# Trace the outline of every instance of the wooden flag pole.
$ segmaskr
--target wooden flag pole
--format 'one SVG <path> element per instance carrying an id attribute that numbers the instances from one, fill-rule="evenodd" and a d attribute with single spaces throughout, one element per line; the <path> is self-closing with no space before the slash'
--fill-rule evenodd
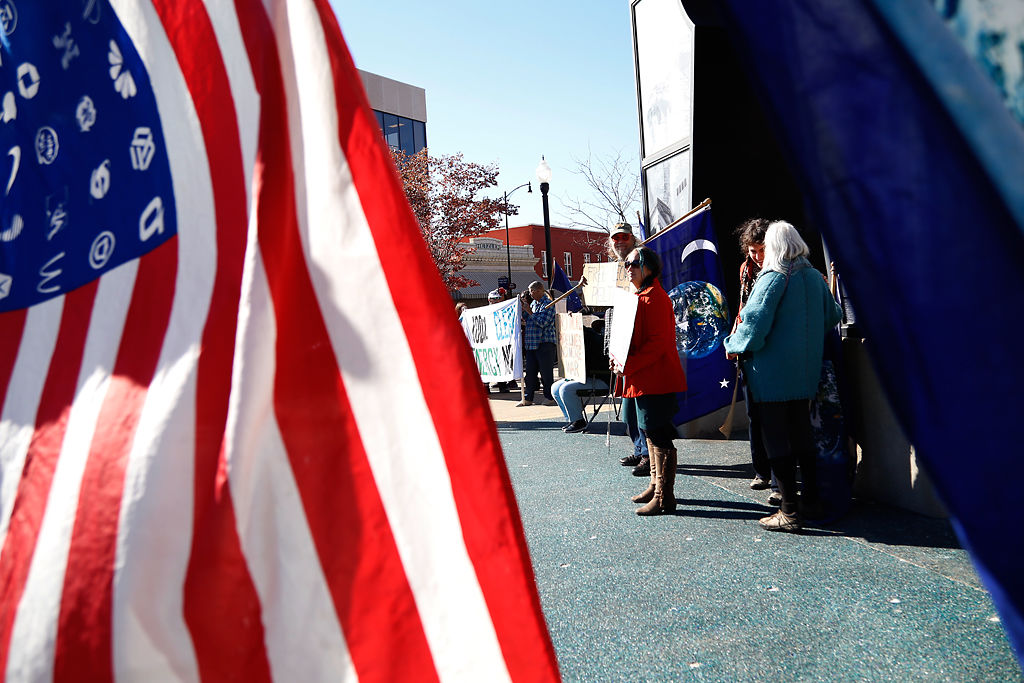
<path id="1" fill-rule="evenodd" d="M 638 246 L 642 246 L 656 237 L 679 225 L 691 216 L 705 208 L 710 207 L 712 200 L 709 197 L 681 217 L 667 226 L 662 230 L 652 235 L 639 244 Z"/>
<path id="2" fill-rule="evenodd" d="M 580 282 L 575 286 L 552 301 L 544 307 L 545 310 L 550 307 L 559 302 L 563 300 L 571 294 L 582 287 L 586 285 L 586 278 L 582 276 Z"/>
<path id="3" fill-rule="evenodd" d="M 734 382 L 734 390 L 730 407 L 724 422 L 718 429 L 727 439 L 731 437 L 733 417 L 737 399 L 738 388 L 740 376 L 740 370 L 738 361 L 737 360 L 736 374 Z"/>

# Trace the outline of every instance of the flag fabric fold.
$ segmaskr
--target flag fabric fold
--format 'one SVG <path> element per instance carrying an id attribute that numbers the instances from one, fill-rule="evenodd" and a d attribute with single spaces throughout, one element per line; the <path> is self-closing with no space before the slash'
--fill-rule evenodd
<path id="1" fill-rule="evenodd" d="M 726 0 L 721 7 L 726 27 L 757 88 L 766 113 L 804 191 L 809 216 L 824 235 L 857 309 L 857 321 L 888 397 L 924 468 L 930 475 L 996 607 L 1017 656 L 1024 662 L 1024 532 L 1019 520 L 1019 483 L 1024 477 L 1019 440 L 1017 395 L 1024 378 L 1015 358 L 1017 342 L 1012 319 L 1014 297 L 1024 290 L 1024 274 L 1019 255 L 1024 247 L 1024 129 L 1007 108 L 997 90 L 944 23 L 936 7 L 926 2 L 807 0 L 768 5 L 750 0 Z M 978 24 L 984 3 L 944 3 L 944 12 L 961 12 L 963 25 Z M 985 30 L 991 41 L 1005 41 L 1012 26 Z M 1007 8 L 1002 17 L 1016 17 L 1018 36 L 1022 15 Z"/>
<path id="2" fill-rule="evenodd" d="M 0 130 L 0 141 L 24 151 L 0 210 L 0 668 L 9 679 L 558 680 L 558 675 L 508 474 L 471 354 L 407 203 L 331 9 L 326 1 L 98 0 L 18 6 L 17 23 L 6 24 L 0 78 L 18 106 Z"/>
<path id="3" fill-rule="evenodd" d="M 687 392 L 679 395 L 675 424 L 680 425 L 724 407 L 731 402 L 736 367 L 726 359 L 722 342 L 730 330 L 731 321 L 724 295 L 724 284 L 710 209 L 706 208 L 671 228 L 655 235 L 645 244 L 659 254 L 662 261 L 661 283 L 672 301 L 676 320 L 677 345 L 687 378 Z"/>
<path id="4" fill-rule="evenodd" d="M 554 276 L 552 280 L 552 287 L 560 292 L 565 293 L 572 289 L 573 285 L 570 282 L 564 271 L 556 261 L 554 264 Z M 583 307 L 583 303 L 579 295 L 575 291 L 565 299 L 567 312 L 579 312 Z"/>

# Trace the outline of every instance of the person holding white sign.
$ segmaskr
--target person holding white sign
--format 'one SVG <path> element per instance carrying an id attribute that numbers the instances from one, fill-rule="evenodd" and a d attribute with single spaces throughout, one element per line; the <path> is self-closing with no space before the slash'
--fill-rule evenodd
<path id="1" fill-rule="evenodd" d="M 662 269 L 660 257 L 650 248 L 640 247 L 632 252 L 624 265 L 629 269 L 631 283 L 636 290 L 637 308 L 630 343 L 624 366 L 615 358 L 614 369 L 622 375 L 624 397 L 636 399 L 639 426 L 646 433 L 650 455 L 651 480 L 647 489 L 631 499 L 644 505 L 635 512 L 641 516 L 669 514 L 675 511 L 674 483 L 678 454 L 671 441 L 678 435 L 673 421 L 677 408 L 676 393 L 686 391 L 687 386 L 676 343 L 676 324 L 672 303 L 658 279 Z"/>
<path id="2" fill-rule="evenodd" d="M 608 376 L 608 358 L 603 349 L 604 320 L 597 319 L 588 327 L 583 328 L 585 376 L 583 381 L 569 377 L 560 379 L 554 383 L 552 393 L 567 422 L 562 430 L 567 433 L 575 433 L 584 431 L 588 423 L 584 416 L 582 401 L 577 392 L 584 390 L 596 390 L 605 391 L 609 388 L 606 380 Z"/>

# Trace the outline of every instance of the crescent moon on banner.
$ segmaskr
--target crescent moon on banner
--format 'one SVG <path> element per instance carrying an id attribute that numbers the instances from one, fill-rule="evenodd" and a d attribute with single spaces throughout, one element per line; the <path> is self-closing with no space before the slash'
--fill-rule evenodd
<path id="1" fill-rule="evenodd" d="M 696 239 L 687 244 L 681 255 L 680 262 L 684 262 L 689 255 L 699 250 L 708 250 L 717 254 L 717 249 L 714 243 L 709 240 L 701 239 Z"/>

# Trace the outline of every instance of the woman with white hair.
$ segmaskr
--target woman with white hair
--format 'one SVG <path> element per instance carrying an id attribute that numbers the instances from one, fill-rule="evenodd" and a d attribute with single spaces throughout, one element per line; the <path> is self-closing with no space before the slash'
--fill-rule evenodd
<path id="1" fill-rule="evenodd" d="M 816 452 L 810 422 L 809 403 L 816 393 L 822 365 L 825 333 L 841 320 L 841 309 L 827 289 L 823 276 L 807 260 L 809 248 L 794 227 L 786 221 L 774 221 L 769 225 L 765 237 L 765 254 L 762 268 L 741 314 L 742 320 L 724 344 L 729 357 L 740 357 L 744 374 L 761 419 L 762 436 L 782 497 L 780 511 L 759 520 L 762 527 L 775 531 L 794 531 L 801 528 L 796 481 L 796 469 L 799 462 L 803 480 L 803 505 L 810 507 L 816 506 Z"/>

